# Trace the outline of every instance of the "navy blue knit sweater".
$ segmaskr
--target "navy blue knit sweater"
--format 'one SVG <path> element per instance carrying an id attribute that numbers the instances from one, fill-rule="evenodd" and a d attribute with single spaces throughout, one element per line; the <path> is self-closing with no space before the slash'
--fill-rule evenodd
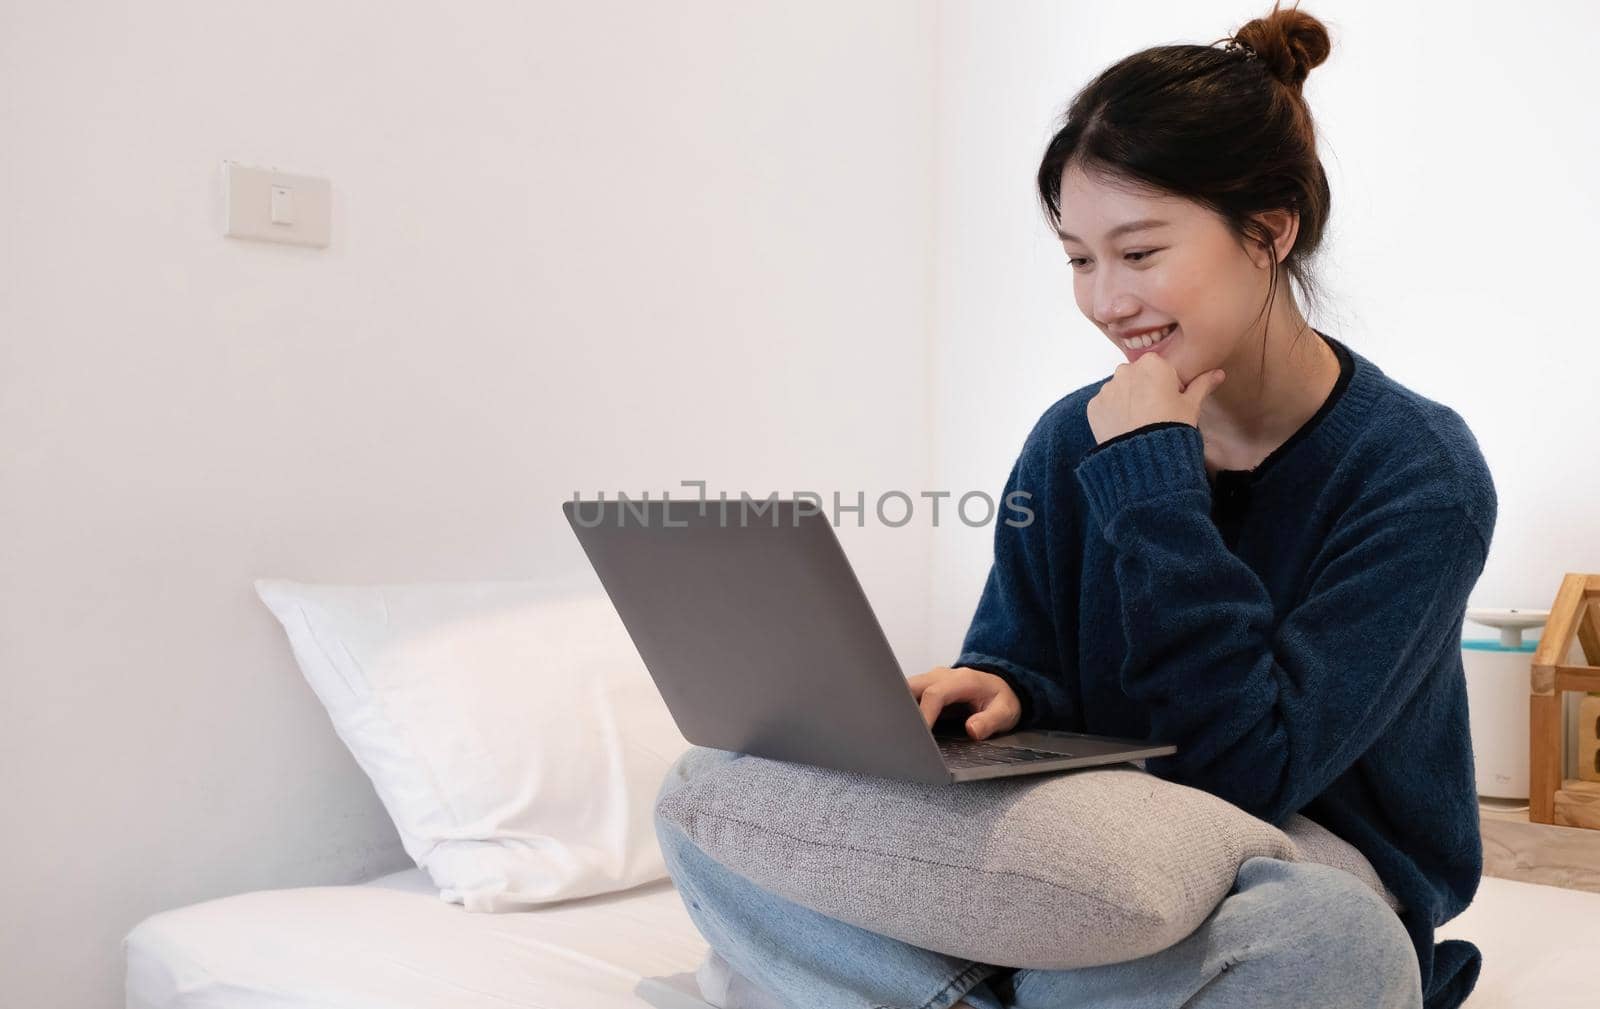
<path id="1" fill-rule="evenodd" d="M 1320 410 L 1254 470 L 1207 474 L 1199 428 L 1171 420 L 1144 426 L 1096 445 L 1085 406 L 1109 377 L 1063 396 L 1035 423 L 1008 478 L 994 535 L 995 559 L 955 665 L 987 670 L 1007 680 L 1023 705 L 1018 729 L 1049 728 L 1176 743 L 1177 754 L 1148 759 L 1145 769 L 1162 778 L 1206 790 L 1277 826 L 1298 811 L 1358 847 L 1405 908 L 1401 915 L 1419 957 L 1426 1009 L 1457 1008 L 1476 983 L 1483 959 L 1476 945 L 1456 939 L 1435 944 L 1433 930 L 1469 905 L 1481 877 L 1482 851 L 1460 638 L 1467 599 L 1484 565 L 1496 520 L 1497 494 L 1476 440 L 1458 413 L 1401 385 L 1343 343 L 1315 330 L 1340 355 L 1341 378 Z"/>

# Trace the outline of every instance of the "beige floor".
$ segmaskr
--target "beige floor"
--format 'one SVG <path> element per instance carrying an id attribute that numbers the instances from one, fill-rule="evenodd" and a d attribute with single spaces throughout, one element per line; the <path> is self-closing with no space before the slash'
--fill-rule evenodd
<path id="1" fill-rule="evenodd" d="M 1482 800 L 1481 830 L 1484 848 L 1484 875 L 1595 892 L 1600 892 L 1600 830 L 1529 823 L 1526 810 L 1492 800 Z"/>

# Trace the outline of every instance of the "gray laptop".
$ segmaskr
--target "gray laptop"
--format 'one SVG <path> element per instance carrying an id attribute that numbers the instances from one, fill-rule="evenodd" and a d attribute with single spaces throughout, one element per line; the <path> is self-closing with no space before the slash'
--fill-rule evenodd
<path id="1" fill-rule="evenodd" d="M 566 501 L 562 509 L 684 737 L 693 744 L 840 770 L 931 784 L 1073 769 L 1175 753 L 1175 745 L 1051 730 L 1014 732 L 979 741 L 966 736 L 961 719 L 944 717 L 968 706 L 949 706 L 931 731 L 829 521 L 806 500 L 749 498 L 737 501 L 660 500 Z"/>

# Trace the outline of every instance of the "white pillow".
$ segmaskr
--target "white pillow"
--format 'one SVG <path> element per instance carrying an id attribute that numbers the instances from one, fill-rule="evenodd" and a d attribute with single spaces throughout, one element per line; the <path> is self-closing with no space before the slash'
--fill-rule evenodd
<path id="1" fill-rule="evenodd" d="M 604 590 L 515 581 L 378 585 L 318 585 L 258 578 L 255 590 L 285 628 L 299 666 L 358 764 L 368 774 L 409 855 L 429 873 L 444 899 L 474 911 L 515 911 L 566 899 L 622 890 L 668 877 L 653 824 L 653 801 L 669 767 L 688 748 Z"/>

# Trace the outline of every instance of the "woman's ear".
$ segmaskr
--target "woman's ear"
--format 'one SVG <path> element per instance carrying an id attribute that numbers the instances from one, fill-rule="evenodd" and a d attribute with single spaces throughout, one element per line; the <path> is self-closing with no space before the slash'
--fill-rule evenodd
<path id="1" fill-rule="evenodd" d="M 1273 258 L 1271 262 L 1258 258 L 1253 249 L 1252 258 L 1260 268 L 1266 268 L 1281 262 L 1293 248 L 1298 232 L 1300 217 L 1298 211 L 1284 210 L 1275 210 L 1256 215 L 1256 219 L 1260 222 L 1272 238 Z"/>

